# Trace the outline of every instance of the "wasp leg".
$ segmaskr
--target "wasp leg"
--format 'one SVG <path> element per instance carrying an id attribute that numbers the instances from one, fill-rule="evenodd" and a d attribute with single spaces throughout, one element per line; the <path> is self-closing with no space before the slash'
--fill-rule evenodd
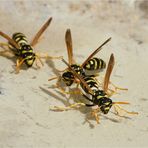
<path id="1" fill-rule="evenodd" d="M 65 111 L 69 110 L 73 108 L 78 108 L 82 106 L 86 106 L 85 105 L 84 103 L 74 103 L 76 104 L 72 104 L 66 107 L 54 106 L 54 108 L 50 108 L 50 110 L 57 111 Z"/>
<path id="2" fill-rule="evenodd" d="M 53 86 L 56 88 L 58 88 L 61 92 L 61 93 L 65 94 L 69 94 L 69 92 L 66 92 L 59 84 L 59 83 L 61 80 L 61 76 L 55 76 L 57 77 L 53 77 L 49 79 L 48 80 L 48 81 L 52 81 L 53 80 L 58 79 L 55 85 Z"/>
<path id="3" fill-rule="evenodd" d="M 96 75 L 94 75 L 94 78 L 98 85 L 98 86 L 102 87 L 102 86 L 101 82 L 97 79 L 96 78 L 95 79 Z"/>
<path id="4" fill-rule="evenodd" d="M 117 115 L 122 116 L 120 113 L 122 112 L 120 112 L 121 110 L 124 111 L 126 113 L 134 115 L 139 113 L 137 112 L 130 112 L 126 110 L 119 106 L 120 105 L 115 104 L 114 107 L 114 109 Z"/>
<path id="5" fill-rule="evenodd" d="M 44 65 L 39 55 L 36 55 L 36 61 L 35 59 L 36 63 L 36 65 L 39 69 L 40 67 L 37 62 L 37 58 L 39 60 L 42 66 L 44 66 Z"/>
<path id="6" fill-rule="evenodd" d="M 96 73 L 92 75 L 95 77 L 100 77 L 99 73 Z"/>
<path id="7" fill-rule="evenodd" d="M 55 88 L 57 88 L 62 92 L 60 93 L 67 94 L 80 94 L 80 90 L 72 92 L 68 92 L 63 89 L 59 84 L 59 82 L 61 79 L 61 77 L 59 76 L 54 77 L 47 80 L 50 81 L 51 81 L 55 79 L 58 79 L 55 85 L 54 84 Z"/>
<path id="8" fill-rule="evenodd" d="M 109 88 L 107 89 L 111 92 L 110 96 L 114 95 L 112 94 L 117 94 L 117 90 L 121 90 L 125 91 L 129 90 L 126 88 L 122 88 L 117 86 L 110 81 L 109 80 L 109 84 L 111 84 L 114 89 L 114 90 Z M 100 76 L 103 80 L 105 78 L 101 76 Z M 102 84 L 100 83 L 99 81 L 100 85 Z"/>
<path id="9" fill-rule="evenodd" d="M 64 90 L 60 85 L 59 87 L 59 84 L 54 85 L 64 94 L 81 94 L 81 92 L 78 88 L 77 92 L 76 90 L 71 92 L 68 92 Z"/>
<path id="10" fill-rule="evenodd" d="M 114 90 L 109 88 L 108 89 L 106 92 L 107 96 L 110 97 L 114 95 L 115 94 L 120 94 L 116 91 L 118 90 Z"/>
<path id="11" fill-rule="evenodd" d="M 7 57 L 11 56 L 15 56 L 14 55 L 12 51 L 7 49 L 7 50 L 0 51 L 0 55 L 5 56 L 9 56 Z M 9 54 L 10 52 L 10 56 Z"/>
<path id="12" fill-rule="evenodd" d="M 64 57 L 62 56 L 55 56 L 57 57 L 49 56 L 47 53 L 46 55 L 41 58 L 45 58 L 47 60 L 51 60 L 58 59 L 60 60 Z M 56 69 L 56 71 L 60 73 L 65 71 L 67 69 L 61 70 Z"/>
<path id="13" fill-rule="evenodd" d="M 127 91 L 129 89 L 125 88 L 122 88 L 117 86 L 111 82 L 109 82 L 115 89 L 116 90 L 123 90 Z"/>
<path id="14" fill-rule="evenodd" d="M 53 85 L 61 91 L 61 93 L 66 94 L 81 94 L 81 90 L 80 92 L 79 88 L 77 92 L 76 90 L 72 92 L 68 92 L 63 89 L 59 84 L 60 79 L 61 81 L 61 76 L 58 76 L 48 79 L 48 81 L 51 81 L 55 79 L 58 79 L 55 85 Z M 79 84 L 78 84 L 76 88 L 78 88 Z"/>
<path id="15" fill-rule="evenodd" d="M 51 59 L 62 59 L 64 57 L 62 56 L 58 56 L 56 57 L 50 56 L 46 53 L 36 53 L 36 56 L 37 54 L 40 58 Z"/>
<path id="16" fill-rule="evenodd" d="M 0 51 L 0 55 L 1 53 L 2 55 L 6 53 L 7 52 L 13 53 L 9 50 L 2 50 L 4 51 Z"/>
<path id="17" fill-rule="evenodd" d="M 77 83 L 76 89 L 77 87 L 77 90 L 80 84 L 80 83 L 81 82 Z M 80 90 L 79 89 L 79 91 L 80 91 Z"/>
<path id="18" fill-rule="evenodd" d="M 100 110 L 101 109 L 97 110 L 99 109 L 93 109 L 91 113 L 91 115 L 93 118 L 94 116 L 97 123 L 98 125 L 99 123 L 99 119 L 100 121 L 98 113 Z"/>
<path id="19" fill-rule="evenodd" d="M 48 54 L 44 53 L 43 55 L 43 52 L 41 56 L 41 53 L 36 53 L 36 57 L 40 62 L 43 67 L 44 65 L 41 59 L 41 58 L 50 59 L 62 59 L 63 57 L 62 56 L 56 57 L 49 56 Z M 36 65 L 39 69 L 40 67 L 37 63 L 36 61 Z"/>
<path id="20" fill-rule="evenodd" d="M 114 96 L 112 95 L 117 94 L 119 93 L 115 90 L 109 89 L 108 87 L 108 91 L 105 93 L 109 96 L 108 97 Z"/>
<path id="21" fill-rule="evenodd" d="M 119 94 L 118 91 L 119 90 L 127 91 L 129 89 L 125 88 L 117 87 L 117 86 L 110 82 L 110 83 L 114 88 L 115 89 L 108 88 L 107 93 L 108 96 L 110 97 L 115 94 Z"/>
<path id="22" fill-rule="evenodd" d="M 5 46 L 9 47 L 9 44 L 7 43 L 0 43 L 0 46 L 3 48 L 5 48 Z"/>
<path id="23" fill-rule="evenodd" d="M 113 96 L 115 94 L 119 94 L 117 90 L 121 90 L 125 91 L 129 90 L 126 88 L 122 88 L 118 87 L 113 84 L 112 84 L 114 88 L 114 90 L 109 88 L 108 88 L 107 92 L 106 92 L 109 97 Z"/>
<path id="24" fill-rule="evenodd" d="M 5 43 L 0 43 L 0 47 L 4 49 L 3 51 L 0 51 L 0 55 L 5 55 L 7 53 L 13 54 L 11 55 L 14 56 L 13 52 L 9 49 L 9 44 Z M 6 47 L 7 47 L 7 48 L 6 49 Z"/>
<path id="25" fill-rule="evenodd" d="M 62 59 L 63 57 L 64 56 L 59 56 L 55 57 L 51 56 L 47 56 L 47 59 Z"/>
<path id="26" fill-rule="evenodd" d="M 24 61 L 24 59 L 17 59 L 16 64 L 16 73 L 19 73 L 20 68 Z"/>
<path id="27" fill-rule="evenodd" d="M 56 69 L 57 72 L 62 73 L 66 71 L 67 69 L 67 68 L 63 70 L 60 70 Z"/>

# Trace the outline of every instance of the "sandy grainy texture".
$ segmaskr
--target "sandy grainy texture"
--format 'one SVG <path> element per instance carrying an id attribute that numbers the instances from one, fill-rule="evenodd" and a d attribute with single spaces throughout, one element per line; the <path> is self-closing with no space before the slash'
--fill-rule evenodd
<path id="1" fill-rule="evenodd" d="M 116 85 L 127 87 L 129 91 L 115 95 L 111 98 L 116 101 L 129 101 L 132 105 L 123 105 L 125 109 L 139 112 L 139 116 L 128 116 L 131 118 L 123 118 L 116 116 L 111 112 L 107 115 L 101 115 L 101 122 L 98 126 L 94 120 L 90 120 L 91 124 L 85 121 L 88 111 L 86 108 L 64 112 L 57 112 L 49 111 L 49 106 L 60 105 L 62 106 L 67 105 L 65 96 L 59 93 L 56 90 L 48 88 L 56 81 L 49 83 L 48 78 L 54 76 L 56 71 L 54 67 L 61 69 L 66 66 L 59 61 L 47 61 L 42 69 L 29 68 L 27 71 L 24 67 L 17 76 L 14 72 L 15 59 L 9 59 L 1 56 L 0 59 L 0 148 L 36 148 L 59 147 L 65 148 L 76 147 L 148 147 L 148 95 L 147 91 L 148 87 L 148 70 L 147 65 L 148 61 L 147 57 L 148 53 L 148 1 L 124 0 L 97 1 L 86 0 L 82 1 L 74 0 L 68 0 L 62 1 L 58 0 L 38 1 L 24 1 L 0 0 L 0 30 L 11 36 L 14 32 L 24 32 L 30 41 L 42 24 L 51 16 L 54 18 L 50 26 L 41 38 L 40 42 L 35 47 L 35 51 L 47 52 L 52 56 L 56 56 L 63 55 L 66 60 L 67 55 L 64 37 L 65 32 L 67 28 L 71 28 L 73 39 L 75 60 L 81 62 L 95 49 L 104 41 L 109 37 L 112 37 L 112 41 L 107 45 L 103 49 L 98 55 L 107 61 L 111 53 L 114 53 L 116 62 L 111 79 Z M 2 37 L 0 41 L 5 41 Z"/>

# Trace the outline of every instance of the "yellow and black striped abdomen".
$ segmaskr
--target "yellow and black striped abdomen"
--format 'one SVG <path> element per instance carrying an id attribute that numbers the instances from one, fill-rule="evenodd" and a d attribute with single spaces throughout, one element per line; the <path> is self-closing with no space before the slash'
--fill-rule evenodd
<path id="1" fill-rule="evenodd" d="M 26 36 L 22 33 L 15 33 L 12 35 L 12 39 L 21 47 L 23 45 L 28 44 Z"/>
<path id="2" fill-rule="evenodd" d="M 83 78 L 92 91 L 95 91 L 99 89 L 99 85 L 98 84 L 94 78 L 93 76 L 86 76 Z M 86 93 L 90 93 L 88 89 L 82 84 L 84 83 L 82 83 L 80 84 L 82 88 Z"/>
<path id="3" fill-rule="evenodd" d="M 106 67 L 106 63 L 101 59 L 97 58 L 93 58 L 91 59 L 84 65 L 84 69 L 89 70 L 101 70 L 105 68 Z"/>
<path id="4" fill-rule="evenodd" d="M 18 48 L 14 47 L 10 42 L 9 45 L 9 49 L 14 52 L 15 55 L 18 56 L 20 55 L 20 51 L 22 48 L 21 49 L 22 45 L 24 45 L 28 44 L 27 40 L 25 35 L 21 33 L 15 33 L 12 35 L 12 39 L 18 44 L 20 48 Z"/>

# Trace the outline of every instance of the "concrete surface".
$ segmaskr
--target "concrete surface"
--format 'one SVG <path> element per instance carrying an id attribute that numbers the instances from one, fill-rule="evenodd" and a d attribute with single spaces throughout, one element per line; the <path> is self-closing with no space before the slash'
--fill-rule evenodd
<path id="1" fill-rule="evenodd" d="M 50 26 L 42 37 L 34 51 L 47 52 L 52 56 L 56 56 L 63 55 L 66 60 L 67 58 L 66 48 L 64 40 L 64 35 L 67 28 L 71 28 L 73 40 L 74 52 L 76 60 L 80 63 L 95 49 L 104 41 L 109 37 L 112 37 L 111 42 L 102 49 L 98 55 L 107 61 L 111 53 L 114 53 L 116 62 L 111 79 L 114 83 L 120 86 L 127 87 L 129 91 L 120 93 L 119 95 L 115 95 L 111 98 L 116 101 L 129 101 L 131 105 L 123 105 L 124 108 L 130 111 L 136 111 L 140 114 L 136 116 L 126 116 L 130 118 L 122 118 L 115 115 L 111 112 L 107 115 L 101 115 L 101 122 L 98 126 L 94 120 L 90 120 L 91 124 L 85 121 L 88 111 L 85 107 L 79 110 L 72 110 L 65 112 L 54 112 L 49 110 L 49 106 L 59 105 L 63 107 L 66 103 L 66 96 L 60 94 L 56 90 L 49 88 L 57 81 L 47 82 L 48 78 L 54 76 L 56 71 L 54 65 L 57 69 L 61 69 L 66 66 L 59 61 L 46 61 L 44 67 L 37 70 L 34 68 L 27 69 L 22 69 L 18 75 L 14 73 L 15 60 L 0 56 L 0 148 L 36 148 L 59 147 L 65 148 L 78 147 L 148 147 L 148 91 L 147 93 L 148 85 L 148 70 L 147 65 L 148 61 L 147 57 L 148 53 L 148 1 L 124 0 L 112 1 L 87 0 L 81 1 L 75 0 L 31 1 L 24 1 L 0 0 L 0 30 L 11 36 L 14 32 L 22 31 L 30 41 L 40 27 L 48 18 L 52 16 L 53 20 Z M 1 42 L 6 40 L 0 37 Z"/>

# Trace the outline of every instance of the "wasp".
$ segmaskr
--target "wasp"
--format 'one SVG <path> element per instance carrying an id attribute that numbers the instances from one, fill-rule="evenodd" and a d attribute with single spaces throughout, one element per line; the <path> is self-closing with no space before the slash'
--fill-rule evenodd
<path id="1" fill-rule="evenodd" d="M 97 123 L 99 123 L 99 119 L 98 112 L 102 112 L 104 114 L 108 114 L 113 105 L 117 114 L 119 114 L 119 111 L 122 110 L 129 114 L 139 114 L 136 112 L 130 112 L 120 107 L 119 104 L 129 104 L 129 102 L 113 102 L 111 98 L 110 98 L 112 94 L 109 94 L 108 91 L 108 87 L 111 73 L 113 69 L 115 61 L 114 59 L 114 55 L 112 53 L 111 55 L 108 64 L 108 65 L 105 76 L 104 81 L 103 89 L 100 89 L 100 87 L 95 79 L 93 75 L 89 76 L 81 77 L 83 76 L 79 75 L 63 58 L 62 60 L 68 67 L 69 69 L 73 74 L 76 78 L 80 80 L 80 83 L 81 87 L 85 93 L 85 95 L 83 92 L 81 93 L 84 98 L 91 103 L 87 104 L 82 102 L 76 103 L 64 108 L 63 107 L 59 107 L 55 106 L 54 110 L 66 110 L 80 106 L 85 106 L 90 107 L 97 106 L 97 109 L 93 110 L 92 115 L 95 116 Z M 88 95 L 90 96 L 87 96 Z"/>
<path id="2" fill-rule="evenodd" d="M 71 67 L 78 73 L 76 74 L 82 75 L 80 76 L 85 77 L 86 73 L 85 69 L 86 70 L 103 70 L 106 66 L 106 64 L 102 59 L 94 57 L 93 56 L 99 52 L 105 44 L 111 40 L 111 38 L 108 39 L 95 50 L 81 65 L 76 64 L 76 63 L 73 57 L 73 51 L 72 38 L 70 29 L 67 29 L 67 30 L 65 34 L 65 40 L 67 48 L 68 58 L 68 62 Z M 64 71 L 62 75 L 60 77 L 55 77 L 48 80 L 50 81 L 54 79 L 57 79 L 58 78 L 59 80 L 62 79 L 66 85 L 67 86 L 71 86 L 74 82 L 78 83 L 77 81 L 74 77 L 73 73 L 68 69 L 64 70 L 62 71 Z M 57 87 L 61 89 L 63 91 L 59 86 L 57 82 Z"/>
<path id="3" fill-rule="evenodd" d="M 1 36 L 7 40 L 8 40 L 8 44 L 6 43 L 0 43 L 0 46 L 4 48 L 5 50 L 0 52 L 1 55 L 3 55 L 9 52 L 10 53 L 13 55 L 15 55 L 17 57 L 16 64 L 16 72 L 18 73 L 22 64 L 25 63 L 27 67 L 31 67 L 36 59 L 38 59 L 43 66 L 43 63 L 40 58 L 39 54 L 33 52 L 33 47 L 37 44 L 39 39 L 43 33 L 47 28 L 50 24 L 52 20 L 52 17 L 50 17 L 40 29 L 36 34 L 31 42 L 32 43 L 28 43 L 26 36 L 22 33 L 18 32 L 13 34 L 11 39 L 8 35 L 1 31 L 0 32 L 0 36 Z M 55 58 L 59 58 L 57 57 L 50 57 L 47 55 L 46 55 L 42 57 Z M 7 46 L 8 48 L 7 50 L 3 47 Z M 36 64 L 38 68 L 39 66 L 37 65 L 37 61 Z"/>

